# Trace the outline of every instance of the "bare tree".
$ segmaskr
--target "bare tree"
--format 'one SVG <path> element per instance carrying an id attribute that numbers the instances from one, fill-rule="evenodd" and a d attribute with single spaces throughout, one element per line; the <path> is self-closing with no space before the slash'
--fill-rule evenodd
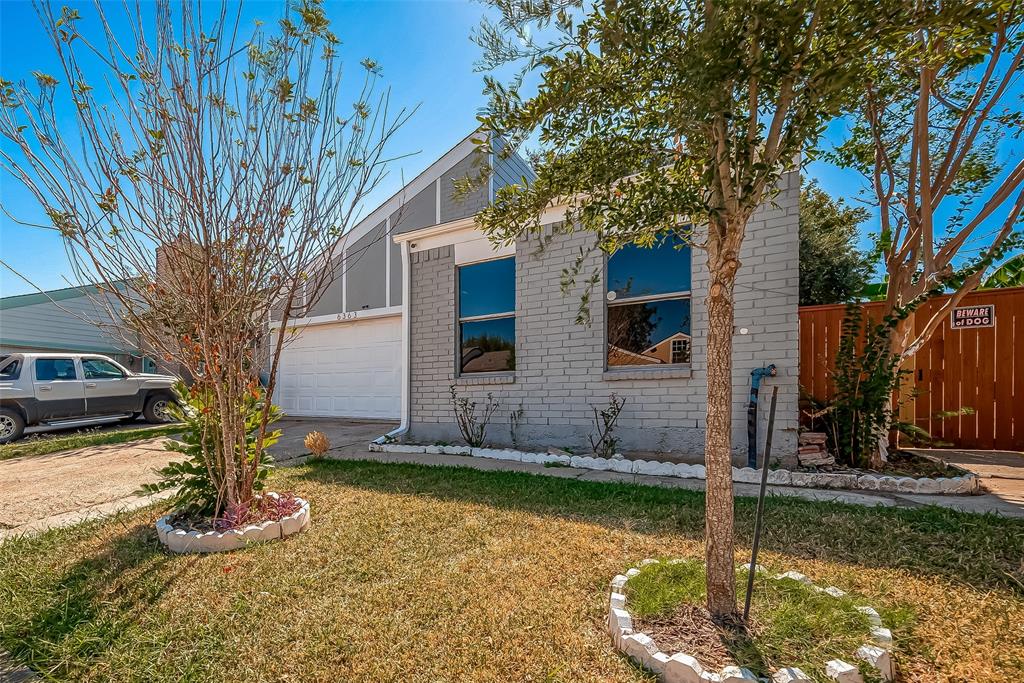
<path id="1" fill-rule="evenodd" d="M 81 32 L 79 11 L 39 2 L 35 7 L 63 70 L 55 75 L 34 72 L 34 84 L 5 80 L 0 83 L 0 134 L 8 143 L 0 153 L 0 164 L 35 196 L 54 228 L 63 236 L 78 279 L 100 284 L 111 315 L 133 331 L 166 362 L 179 364 L 215 402 L 220 429 L 205 460 L 218 493 L 217 511 L 249 502 L 260 459 L 288 319 L 302 316 L 315 304 L 333 276 L 332 247 L 351 225 L 361 200 L 381 181 L 386 167 L 385 145 L 408 114 L 388 112 L 389 92 L 381 89 L 378 64 L 367 59 L 352 91 L 343 89 L 337 43 L 320 0 L 289 3 L 275 30 L 243 27 L 239 3 L 159 0 L 152 4 L 126 3 L 119 23 L 97 2 L 95 36 Z M 246 447 L 245 398 L 261 392 L 259 374 L 270 374 L 254 449 Z M 77 126 L 71 129 L 59 119 L 61 99 L 73 109 Z M 282 322 L 270 336 L 267 324 L 273 316 Z"/>

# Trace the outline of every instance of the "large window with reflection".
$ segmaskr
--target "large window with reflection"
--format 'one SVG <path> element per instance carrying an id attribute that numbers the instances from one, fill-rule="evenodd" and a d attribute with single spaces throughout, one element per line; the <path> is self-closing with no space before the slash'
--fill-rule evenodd
<path id="1" fill-rule="evenodd" d="M 688 364 L 691 357 L 691 249 L 682 239 L 669 235 L 650 248 L 628 244 L 609 257 L 607 268 L 607 363 L 609 367 L 632 366 L 650 367 Z"/>
<path id="2" fill-rule="evenodd" d="M 515 263 L 514 256 L 461 266 L 457 269 L 458 289 L 458 315 L 460 347 L 459 354 L 459 368 L 461 374 L 509 371 L 515 370 Z"/>

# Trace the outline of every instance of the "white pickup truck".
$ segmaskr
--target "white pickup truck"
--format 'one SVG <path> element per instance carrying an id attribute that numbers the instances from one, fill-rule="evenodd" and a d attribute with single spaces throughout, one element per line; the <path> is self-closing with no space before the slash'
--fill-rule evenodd
<path id="1" fill-rule="evenodd" d="M 92 354 L 52 353 L 14 353 L 0 356 L 0 444 L 19 439 L 27 426 L 77 426 L 145 416 L 147 421 L 157 423 L 168 422 L 173 419 L 169 407 L 175 400 L 172 387 L 178 378 L 167 375 L 133 373 L 106 356 Z"/>

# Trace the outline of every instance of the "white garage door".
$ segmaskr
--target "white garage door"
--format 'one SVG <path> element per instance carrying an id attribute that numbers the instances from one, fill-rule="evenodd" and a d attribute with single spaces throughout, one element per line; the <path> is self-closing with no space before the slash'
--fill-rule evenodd
<path id="1" fill-rule="evenodd" d="M 307 327 L 283 349 L 278 379 L 277 402 L 287 415 L 380 418 L 400 418 L 401 386 L 401 316 L 381 318 Z"/>

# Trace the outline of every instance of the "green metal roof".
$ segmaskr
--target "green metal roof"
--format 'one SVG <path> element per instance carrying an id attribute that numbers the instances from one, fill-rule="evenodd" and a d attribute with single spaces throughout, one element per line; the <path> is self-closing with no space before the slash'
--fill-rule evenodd
<path id="1" fill-rule="evenodd" d="M 99 286 L 95 285 L 78 286 L 5 297 L 0 298 L 0 311 L 41 304 L 66 300 L 81 297 L 100 290 Z M 124 283 L 118 283 L 118 287 L 122 287 Z"/>

